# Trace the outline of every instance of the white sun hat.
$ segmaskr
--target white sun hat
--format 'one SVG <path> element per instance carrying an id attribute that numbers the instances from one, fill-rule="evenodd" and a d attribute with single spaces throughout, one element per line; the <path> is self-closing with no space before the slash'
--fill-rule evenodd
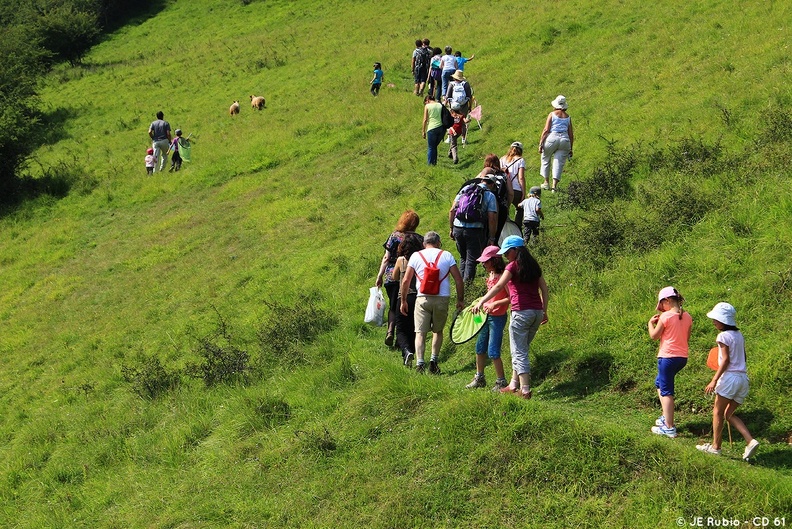
<path id="1" fill-rule="evenodd" d="M 736 327 L 736 310 L 730 303 L 720 302 L 714 306 L 712 310 L 707 313 L 707 317 L 720 322 L 723 324 Z"/>

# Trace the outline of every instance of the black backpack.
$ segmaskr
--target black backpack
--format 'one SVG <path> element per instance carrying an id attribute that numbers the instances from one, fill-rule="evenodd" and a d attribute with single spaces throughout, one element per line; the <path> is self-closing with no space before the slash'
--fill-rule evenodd
<path id="1" fill-rule="evenodd" d="M 429 64 L 431 57 L 432 51 L 428 48 L 423 48 L 423 47 L 419 49 L 415 59 L 415 69 L 420 70 L 426 68 Z"/>
<path id="2" fill-rule="evenodd" d="M 506 180 L 507 176 L 502 172 L 494 174 L 489 175 L 495 182 L 496 186 L 496 190 L 495 195 L 497 200 L 500 207 L 508 207 L 508 195 L 507 182 Z"/>
<path id="3" fill-rule="evenodd" d="M 449 110 L 445 105 L 442 105 L 441 110 L 441 119 L 443 128 L 447 130 L 447 129 L 451 128 L 454 124 L 454 119 Z"/>

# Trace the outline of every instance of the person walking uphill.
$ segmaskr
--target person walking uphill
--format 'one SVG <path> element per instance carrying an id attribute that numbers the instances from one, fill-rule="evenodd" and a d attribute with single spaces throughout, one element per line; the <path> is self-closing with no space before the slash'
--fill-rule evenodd
<path id="1" fill-rule="evenodd" d="M 415 84 L 414 93 L 417 96 L 422 95 L 428 75 L 432 54 L 432 50 L 429 46 L 430 42 L 429 39 L 415 40 L 416 49 L 413 52 L 411 64 L 411 70 L 413 74 Z"/>
<path id="2" fill-rule="evenodd" d="M 428 165 L 437 165 L 438 147 L 442 141 L 445 134 L 442 119 L 442 105 L 434 100 L 432 95 L 427 95 L 424 100 L 425 105 L 424 109 L 422 125 L 422 137 L 427 140 L 427 161 Z"/>
<path id="3" fill-rule="evenodd" d="M 533 396 L 530 387 L 530 346 L 539 326 L 548 322 L 548 287 L 543 277 L 541 268 L 538 263 L 525 247 L 522 237 L 515 234 L 504 239 L 499 255 L 504 255 L 509 262 L 498 281 L 472 309 L 472 313 L 477 313 L 504 288 L 508 288 L 510 303 L 512 312 L 509 327 L 510 344 L 513 370 L 510 383 L 501 389 L 501 393 L 514 393 L 528 400 Z"/>
<path id="4" fill-rule="evenodd" d="M 387 320 L 387 331 L 385 342 L 387 346 L 392 347 L 394 342 L 396 321 L 396 314 L 399 309 L 397 302 L 399 290 L 399 280 L 393 277 L 394 268 L 398 258 L 398 248 L 408 233 L 414 233 L 420 222 L 420 218 L 414 210 L 409 209 L 404 211 L 400 216 L 393 231 L 388 237 L 383 246 L 385 250 L 375 282 L 376 288 L 384 285 L 389 299 L 389 308 Z"/>
<path id="5" fill-rule="evenodd" d="M 568 107 L 566 99 L 563 95 L 559 95 L 550 103 L 555 110 L 549 114 L 539 142 L 539 152 L 541 156 L 541 166 L 540 173 L 543 178 L 542 189 L 548 189 L 552 168 L 552 192 L 556 193 L 566 161 L 572 157 L 574 137 L 571 118 L 566 111 Z"/>
<path id="6" fill-rule="evenodd" d="M 151 123 L 149 128 L 148 133 L 153 142 L 152 146 L 155 159 L 159 160 L 157 171 L 163 171 L 167 161 L 167 153 L 172 140 L 170 124 L 164 120 L 164 115 L 162 111 L 158 111 L 156 115 L 157 119 Z"/>
<path id="7" fill-rule="evenodd" d="M 744 337 L 736 326 L 736 310 L 732 305 L 722 302 L 716 304 L 707 316 L 719 332 L 716 338 L 718 353 L 717 369 L 710 382 L 705 388 L 705 394 L 715 394 L 715 401 L 713 411 L 713 442 L 695 446 L 700 451 L 715 455 L 720 455 L 721 449 L 723 424 L 724 420 L 735 427 L 744 438 L 747 444 L 742 456 L 743 460 L 749 460 L 760 443 L 751 434 L 741 419 L 734 415 L 735 411 L 744 401 L 749 391 Z"/>
<path id="8" fill-rule="evenodd" d="M 413 254 L 408 261 L 407 271 L 401 281 L 400 295 L 401 299 L 401 313 L 406 316 L 409 310 L 408 303 L 409 285 L 415 276 L 418 291 L 415 307 L 415 351 L 417 372 L 423 373 L 425 369 L 424 357 L 426 334 L 432 332 L 431 356 L 428 370 L 432 374 L 440 374 L 438 359 L 443 340 L 443 331 L 447 320 L 450 294 L 450 286 L 449 275 L 454 279 L 457 297 L 456 307 L 459 312 L 464 308 L 464 284 L 455 260 L 452 254 L 441 249 L 440 235 L 433 231 L 428 231 L 424 237 L 424 249 Z M 404 365 L 409 365 L 411 359 L 407 358 Z"/>
<path id="9" fill-rule="evenodd" d="M 455 242 L 460 255 L 462 276 L 465 283 L 475 280 L 477 261 L 486 245 L 497 245 L 498 202 L 495 193 L 495 181 L 490 175 L 482 172 L 477 178 L 477 182 L 463 187 L 456 196 L 449 212 L 450 236 Z"/>
<path id="10" fill-rule="evenodd" d="M 677 436 L 677 430 L 675 426 L 674 411 L 675 398 L 674 381 L 675 375 L 686 365 L 688 358 L 688 344 L 692 327 L 692 319 L 689 313 L 683 310 L 684 297 L 672 285 L 662 289 L 658 295 L 658 303 L 655 309 L 661 312 L 652 316 L 647 325 L 650 339 L 661 341 L 657 357 L 657 364 L 658 374 L 655 382 L 663 413 L 655 422 L 655 426 L 651 428 L 652 433 L 663 435 L 673 438 Z"/>
<path id="11" fill-rule="evenodd" d="M 488 316 L 486 323 L 479 333 L 475 348 L 476 356 L 476 374 L 473 379 L 466 387 L 468 390 L 487 386 L 484 372 L 487 355 L 491 359 L 497 378 L 493 391 L 498 392 L 508 384 L 505 378 L 503 364 L 501 357 L 501 349 L 503 334 L 507 319 L 507 311 L 509 307 L 509 296 L 506 289 L 502 289 L 491 301 L 483 305 L 482 309 Z M 485 248 L 481 256 L 478 260 L 484 267 L 487 272 L 486 285 L 488 290 L 494 288 L 505 269 L 505 264 L 502 257 L 498 254 L 500 247 L 492 245 Z"/>

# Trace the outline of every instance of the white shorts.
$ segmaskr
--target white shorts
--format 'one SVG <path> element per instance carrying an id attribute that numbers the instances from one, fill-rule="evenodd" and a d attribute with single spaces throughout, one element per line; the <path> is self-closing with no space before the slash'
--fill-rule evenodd
<path id="1" fill-rule="evenodd" d="M 734 401 L 741 405 L 749 393 L 749 381 L 746 373 L 732 372 L 726 371 L 721 377 L 716 384 L 715 393 L 723 397 Z"/>

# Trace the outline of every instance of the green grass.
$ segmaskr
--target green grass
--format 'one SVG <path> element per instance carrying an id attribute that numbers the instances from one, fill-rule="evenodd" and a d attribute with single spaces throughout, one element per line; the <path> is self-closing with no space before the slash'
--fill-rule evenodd
<path id="1" fill-rule="evenodd" d="M 789 517 L 792 500 L 792 417 L 788 403 L 792 362 L 786 322 L 792 318 L 790 134 L 790 7 L 780 2 L 764 5 L 568 1 L 520 7 L 505 3 L 439 3 L 428 18 L 418 3 L 172 2 L 154 16 L 121 29 L 89 53 L 80 68 L 57 67 L 41 91 L 54 141 L 37 149 L 30 174 L 57 173 L 73 184 L 66 198 L 41 197 L 0 217 L 0 527 L 673 527 L 680 517 Z M 504 153 L 514 139 L 526 143 L 528 185 L 538 183 L 537 141 L 553 96 L 566 94 L 575 124 L 576 150 L 562 184 L 591 182 L 606 163 L 609 146 L 636 153 L 628 192 L 595 199 L 586 209 L 562 207 L 564 197 L 546 196 L 543 242 L 535 250 L 551 288 L 550 324 L 539 332 L 532 353 L 535 399 L 527 403 L 462 389 L 474 372 L 473 346 L 443 346 L 443 377 L 420 377 L 406 371 L 382 344 L 384 331 L 361 323 L 386 237 L 400 212 L 409 206 L 421 214 L 421 230 L 445 231 L 448 207 L 460 182 L 477 173 L 486 152 Z M 409 53 L 417 36 L 476 55 L 466 72 L 484 109 L 483 131 L 473 131 L 459 164 L 426 168 L 419 99 L 410 95 Z M 699 454 L 693 446 L 710 435 L 711 401 L 702 393 L 710 375 L 703 360 L 716 334 L 704 314 L 721 299 L 734 303 L 748 346 L 752 391 L 740 413 L 762 444 L 752 465 L 742 463 L 739 434 L 720 459 Z M 647 431 L 659 411 L 653 386 L 655 349 L 645 330 L 659 287 L 674 283 L 685 295 L 694 320 L 690 364 L 678 378 L 679 440 L 658 439 Z M 179 173 L 146 177 L 143 163 L 148 125 L 161 108 L 172 126 L 194 134 L 193 161 Z M 247 375 L 210 386 L 185 372 L 206 358 L 207 344 L 250 354 Z M 143 399 L 123 369 L 151 365 L 160 362 L 147 376 L 177 375 L 181 382 Z M 387 85 L 376 100 L 367 93 L 373 61 L 382 62 Z M 247 103 L 250 94 L 266 96 L 267 109 L 254 113 Z M 239 117 L 226 114 L 235 98 L 243 107 Z"/>

